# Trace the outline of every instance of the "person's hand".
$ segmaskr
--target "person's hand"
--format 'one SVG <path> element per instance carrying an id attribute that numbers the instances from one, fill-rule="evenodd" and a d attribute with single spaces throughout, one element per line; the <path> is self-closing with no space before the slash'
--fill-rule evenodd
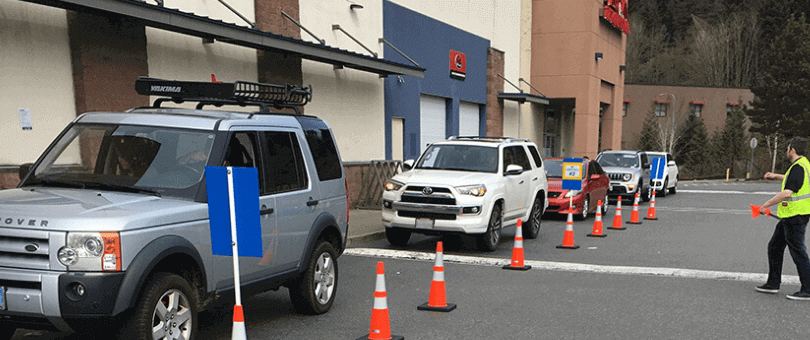
<path id="1" fill-rule="evenodd" d="M 769 172 L 766 172 L 764 175 L 764 179 L 766 179 L 766 180 L 775 178 L 773 173 Z"/>

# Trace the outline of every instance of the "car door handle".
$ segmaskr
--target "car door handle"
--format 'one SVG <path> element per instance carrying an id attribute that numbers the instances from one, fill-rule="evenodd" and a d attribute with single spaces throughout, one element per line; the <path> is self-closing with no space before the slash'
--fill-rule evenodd
<path id="1" fill-rule="evenodd" d="M 274 213 L 274 209 L 273 208 L 269 208 L 263 207 L 260 211 L 260 215 L 268 215 Z"/>
<path id="2" fill-rule="evenodd" d="M 306 205 L 309 206 L 313 206 L 318 205 L 319 201 L 317 200 L 311 200 L 307 201 Z"/>
<path id="3" fill-rule="evenodd" d="M 521 184 L 525 183 L 524 182 L 524 180 L 522 180 L 518 183 Z"/>
<path id="4" fill-rule="evenodd" d="M 538 177 L 535 177 L 531 180 L 534 181 L 535 181 L 539 179 Z"/>

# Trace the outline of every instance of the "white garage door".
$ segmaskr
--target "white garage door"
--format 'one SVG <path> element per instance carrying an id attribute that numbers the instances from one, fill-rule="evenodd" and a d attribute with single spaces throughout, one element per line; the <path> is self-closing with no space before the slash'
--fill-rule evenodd
<path id="1" fill-rule="evenodd" d="M 446 139 L 446 106 L 444 98 L 424 95 L 420 95 L 420 128 L 421 132 L 420 141 L 420 155 L 426 148 L 426 144 Z"/>
<path id="2" fill-rule="evenodd" d="M 459 136 L 479 136 L 480 132 L 479 125 L 479 105 L 474 103 L 460 102 L 459 117 Z"/>

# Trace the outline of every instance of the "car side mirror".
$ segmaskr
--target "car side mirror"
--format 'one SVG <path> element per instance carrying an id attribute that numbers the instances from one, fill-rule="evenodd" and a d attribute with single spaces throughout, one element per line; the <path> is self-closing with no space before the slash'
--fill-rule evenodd
<path id="1" fill-rule="evenodd" d="M 403 169 L 403 171 L 408 171 L 412 169 L 415 162 L 416 161 L 412 159 L 408 159 L 408 160 L 403 161 L 402 165 Z"/>
<path id="2" fill-rule="evenodd" d="M 19 178 L 21 182 L 26 176 L 27 176 L 30 171 L 32 166 L 33 166 L 33 163 L 25 163 L 21 165 L 20 166 L 18 172 Z"/>
<path id="3" fill-rule="evenodd" d="M 676 162 L 673 160 L 670 161 L 666 164 L 669 166 L 676 166 Z"/>
<path id="4" fill-rule="evenodd" d="M 506 176 L 514 175 L 518 175 L 522 173 L 524 169 L 519 165 L 513 164 L 509 164 L 511 165 L 508 165 L 504 174 Z"/>

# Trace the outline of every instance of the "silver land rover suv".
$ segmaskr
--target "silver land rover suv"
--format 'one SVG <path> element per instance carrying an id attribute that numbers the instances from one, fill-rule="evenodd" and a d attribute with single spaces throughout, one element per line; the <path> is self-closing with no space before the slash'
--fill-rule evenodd
<path id="1" fill-rule="evenodd" d="M 288 287 L 294 309 L 304 314 L 326 313 L 333 304 L 338 284 L 338 257 L 345 249 L 348 223 L 347 189 L 341 160 L 328 123 L 313 116 L 271 113 L 270 107 L 300 107 L 311 99 L 310 89 L 247 82 L 221 83 L 173 81 L 139 77 L 135 89 L 142 95 L 162 96 L 152 106 L 120 112 L 83 113 L 65 129 L 35 162 L 20 168 L 22 181 L 17 188 L 0 191 L 0 339 L 10 338 L 17 328 L 41 328 L 85 332 L 90 338 L 171 339 L 192 339 L 197 335 L 198 311 L 234 301 L 233 261 L 229 256 L 212 256 L 205 174 L 205 166 L 257 167 L 259 177 L 259 208 L 263 258 L 240 257 L 240 283 L 245 294 Z M 219 106 L 232 104 L 260 108 L 255 112 L 204 110 L 205 106 Z M 160 107 L 167 102 L 197 102 L 197 109 Z"/>
<path id="2" fill-rule="evenodd" d="M 650 173 L 650 163 L 647 154 L 642 151 L 616 150 L 607 150 L 600 153 L 596 159 L 599 164 L 607 174 L 610 180 L 610 184 L 609 197 L 619 199 L 633 199 L 637 191 L 642 201 L 649 201 L 651 194 L 649 183 Z"/>

